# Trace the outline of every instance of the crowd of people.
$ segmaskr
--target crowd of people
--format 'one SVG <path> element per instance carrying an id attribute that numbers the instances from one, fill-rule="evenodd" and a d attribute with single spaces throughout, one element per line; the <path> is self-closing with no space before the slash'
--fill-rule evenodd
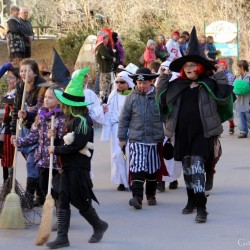
<path id="1" fill-rule="evenodd" d="M 6 73 L 7 77 L 8 91 L 1 100 L 5 105 L 5 111 L 2 123 L 3 142 L 1 155 L 4 181 L 12 174 L 14 147 L 21 151 L 26 160 L 27 177 L 26 188 L 27 197 L 30 201 L 30 208 L 43 205 L 48 191 L 49 157 L 53 153 L 53 188 L 52 193 L 57 208 L 57 238 L 46 245 L 51 249 L 69 246 L 68 232 L 70 221 L 70 204 L 77 208 L 81 216 L 85 218 L 93 228 L 93 233 L 88 243 L 95 243 L 100 241 L 108 227 L 108 223 L 100 219 L 92 204 L 92 200 L 99 203 L 93 191 L 91 164 L 93 148 L 87 145 L 93 142 L 94 136 L 93 121 L 102 124 L 102 141 L 110 141 L 111 149 L 111 182 L 116 185 L 118 191 L 131 191 L 132 196 L 128 204 L 136 209 L 142 209 L 144 194 L 144 182 L 146 199 L 149 206 L 157 206 L 157 191 L 165 191 L 165 181 L 171 176 L 169 188 L 177 189 L 181 171 L 175 175 L 178 164 L 182 167 L 188 201 L 182 211 L 185 215 L 197 210 L 195 222 L 202 223 L 207 221 L 207 198 L 205 191 L 212 190 L 215 166 L 221 155 L 220 135 L 223 131 L 222 123 L 228 121 L 230 134 L 234 133 L 233 101 L 239 118 L 239 138 L 247 138 L 250 125 L 250 79 L 249 66 L 247 60 L 241 60 L 237 63 L 238 77 L 229 72 L 227 60 L 216 60 L 217 52 L 211 36 L 198 38 L 194 27 L 190 34 L 186 31 L 181 33 L 177 30 L 173 31 L 171 38 L 167 41 L 164 35 L 160 33 L 155 42 L 151 37 L 147 42 L 143 56 L 143 68 L 125 61 L 125 53 L 120 36 L 109 28 L 104 28 L 97 33 L 97 41 L 93 52 L 96 59 L 96 79 L 94 91 L 87 87 L 90 68 L 77 69 L 71 76 L 55 48 L 52 69 L 50 70 L 45 63 L 39 65 L 31 57 L 31 41 L 35 38 L 29 21 L 27 8 L 21 8 L 19 18 L 19 8 L 13 5 L 8 23 L 7 41 L 11 62 L 0 67 L 0 78 Z M 16 130 L 20 119 L 21 135 L 16 137 Z M 51 129 L 51 116 L 55 116 L 54 129 Z M 53 135 L 55 146 L 50 146 L 50 139 Z M 16 67 L 17 59 L 21 67 Z M 71 141 L 65 141 L 70 135 Z"/>

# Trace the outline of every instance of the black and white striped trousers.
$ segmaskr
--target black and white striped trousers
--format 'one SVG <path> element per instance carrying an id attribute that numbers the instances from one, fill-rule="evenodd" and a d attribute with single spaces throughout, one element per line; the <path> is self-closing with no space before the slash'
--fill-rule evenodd
<path id="1" fill-rule="evenodd" d="M 140 172 L 145 172 L 151 174 L 155 173 L 160 167 L 160 160 L 158 152 L 157 145 L 151 144 L 142 144 L 134 142 L 130 142 L 130 160 L 129 165 L 130 171 L 135 173 Z"/>

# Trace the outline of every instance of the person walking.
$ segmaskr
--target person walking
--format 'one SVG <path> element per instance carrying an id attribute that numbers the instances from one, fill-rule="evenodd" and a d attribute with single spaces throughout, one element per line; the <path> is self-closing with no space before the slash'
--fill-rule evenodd
<path id="1" fill-rule="evenodd" d="M 205 172 L 204 161 L 214 147 L 214 138 L 220 135 L 223 131 L 222 123 L 232 115 L 232 105 L 231 101 L 232 87 L 228 83 L 225 73 L 219 69 L 212 77 L 207 76 L 217 69 L 205 58 L 205 54 L 200 47 L 196 34 L 195 26 L 192 30 L 188 50 L 189 54 L 173 61 L 168 68 L 172 71 L 180 73 L 180 77 L 170 82 L 171 75 L 168 70 L 160 76 L 157 86 L 157 95 L 162 113 L 165 117 L 166 121 L 165 135 L 171 138 L 174 136 L 175 143 L 174 146 L 174 156 L 175 160 L 182 161 L 184 177 L 188 198 L 187 206 L 182 210 L 183 214 L 191 214 L 196 206 L 197 208 L 197 213 L 195 221 L 201 223 L 207 221 L 207 212 L 206 208 L 207 198 L 205 194 Z M 220 106 L 227 109 L 228 112 L 218 113 Z"/>
<path id="2" fill-rule="evenodd" d="M 135 74 L 130 76 L 136 81 L 136 87 L 126 99 L 120 115 L 118 129 L 118 135 L 120 148 L 123 149 L 129 141 L 130 157 L 129 167 L 131 179 L 131 183 L 132 197 L 129 201 L 129 205 L 135 207 L 133 208 L 141 210 L 144 190 L 144 182 L 146 182 L 146 196 L 148 205 L 153 206 L 157 204 L 156 197 L 157 177 L 157 173 L 160 168 L 160 159 L 158 149 L 158 144 L 163 142 L 164 137 L 162 120 L 159 112 L 155 98 L 155 88 L 153 85 L 152 80 L 158 77 L 160 74 L 152 74 L 149 68 L 138 68 Z"/>

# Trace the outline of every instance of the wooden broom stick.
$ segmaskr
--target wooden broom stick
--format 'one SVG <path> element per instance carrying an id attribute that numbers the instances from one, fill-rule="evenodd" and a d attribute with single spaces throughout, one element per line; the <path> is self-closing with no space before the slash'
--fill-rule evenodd
<path id="1" fill-rule="evenodd" d="M 53 154 L 50 154 L 49 178 L 48 183 L 48 190 L 43 208 L 43 210 L 41 222 L 39 229 L 36 235 L 35 244 L 39 246 L 40 246 L 44 244 L 48 241 L 50 234 L 52 230 L 53 215 L 54 201 L 54 200 L 51 194 L 52 180 L 53 160 Z M 54 121 L 55 117 L 54 114 L 51 118 L 51 130 L 54 130 Z M 50 146 L 54 146 L 54 136 L 51 136 L 50 142 Z"/>
<path id="2" fill-rule="evenodd" d="M 24 218 L 22 210 L 21 205 L 20 197 L 15 193 L 16 171 L 17 155 L 17 147 L 15 147 L 13 163 L 13 169 L 12 186 L 11 193 L 8 194 L 5 199 L 4 205 L 1 212 L 0 219 L 0 228 L 11 229 L 18 229 L 25 228 Z M 18 137 L 19 131 L 19 119 L 17 119 L 16 130 L 16 137 Z"/>

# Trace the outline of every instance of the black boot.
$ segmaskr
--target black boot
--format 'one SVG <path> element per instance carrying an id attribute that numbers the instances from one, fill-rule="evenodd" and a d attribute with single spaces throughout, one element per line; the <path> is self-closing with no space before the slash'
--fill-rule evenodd
<path id="1" fill-rule="evenodd" d="M 108 227 L 108 223 L 105 222 L 100 219 L 95 210 L 93 207 L 91 207 L 86 211 L 80 211 L 80 213 L 88 222 L 93 228 L 93 233 L 88 242 L 91 243 L 96 243 L 100 241 L 102 239 L 103 235 L 107 229 Z"/>
<path id="2" fill-rule="evenodd" d="M 165 192 L 165 181 L 159 181 L 157 184 L 157 190 L 160 192 Z"/>
<path id="3" fill-rule="evenodd" d="M 187 188 L 186 191 L 187 189 L 188 201 L 186 207 L 182 210 L 182 214 L 190 214 L 194 212 L 192 211 L 196 208 L 195 199 L 194 193 L 193 189 L 191 189 Z"/>
<path id="4" fill-rule="evenodd" d="M 36 188 L 37 183 L 37 179 L 35 178 L 28 177 L 26 181 L 26 183 L 25 198 L 26 199 L 21 201 L 22 207 L 29 209 L 32 209 L 33 207 L 34 196 Z"/>
<path id="5" fill-rule="evenodd" d="M 206 209 L 206 205 L 207 199 L 205 196 L 205 193 L 196 193 L 195 196 L 195 198 L 197 206 L 197 214 L 195 220 L 196 222 L 201 223 L 205 223 L 207 220 L 207 214 L 208 214 Z"/>
<path id="6" fill-rule="evenodd" d="M 206 173 L 206 178 L 205 187 L 205 191 L 208 191 L 212 190 L 213 187 L 213 183 L 214 175 L 210 173 Z"/>
<path id="7" fill-rule="evenodd" d="M 50 249 L 55 249 L 64 247 L 68 247 L 70 244 L 68 237 L 68 232 L 70 220 L 70 210 L 68 209 L 58 209 L 57 216 L 58 229 L 57 230 L 57 236 L 55 240 L 51 242 L 49 242 L 45 245 Z"/>
<path id="8" fill-rule="evenodd" d="M 39 183 L 39 179 L 37 179 L 36 188 L 36 194 L 35 199 L 33 203 L 33 206 L 36 207 L 43 206 L 43 205 L 45 201 L 45 195 L 43 191 L 41 189 Z"/>

